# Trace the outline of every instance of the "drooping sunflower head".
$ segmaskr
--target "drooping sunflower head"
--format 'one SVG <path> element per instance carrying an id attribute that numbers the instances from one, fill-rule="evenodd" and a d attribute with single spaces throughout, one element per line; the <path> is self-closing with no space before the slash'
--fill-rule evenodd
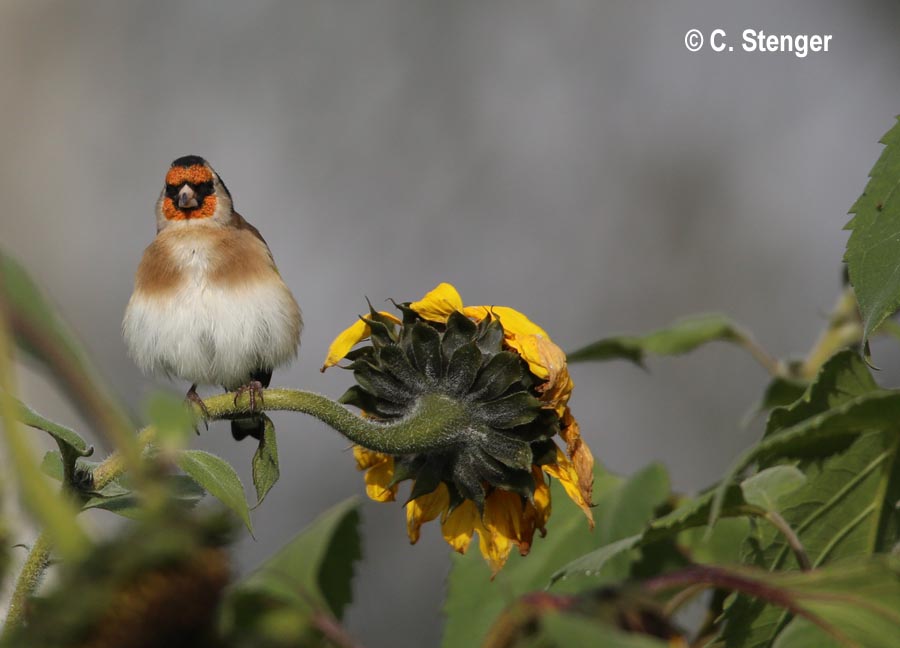
<path id="1" fill-rule="evenodd" d="M 443 283 L 419 301 L 399 304 L 400 317 L 373 309 L 334 341 L 323 370 L 346 358 L 357 382 L 343 396 L 341 402 L 359 407 L 367 416 L 391 422 L 436 405 L 456 413 L 452 427 L 429 432 L 435 440 L 425 452 L 391 456 L 359 447 L 354 450 L 360 468 L 366 470 L 367 492 L 378 501 L 394 500 L 400 481 L 413 481 L 406 508 L 410 540 L 417 541 L 421 524 L 440 516 L 445 539 L 463 553 L 477 530 L 482 552 L 496 571 L 503 565 L 513 544 L 527 554 L 536 528 L 543 533 L 550 514 L 550 494 L 546 476 L 557 477 L 591 522 L 592 458 L 567 407 L 572 388 L 563 353 L 545 332 L 515 310 L 504 307 L 464 307 L 456 289 Z M 559 437 L 565 442 L 565 453 L 556 442 Z M 350 350 L 365 339 L 369 345 Z"/>

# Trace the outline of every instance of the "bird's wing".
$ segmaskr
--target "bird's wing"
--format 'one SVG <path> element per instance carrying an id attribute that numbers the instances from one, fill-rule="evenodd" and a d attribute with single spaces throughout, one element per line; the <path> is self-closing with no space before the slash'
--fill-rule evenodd
<path id="1" fill-rule="evenodd" d="M 268 249 L 268 246 L 265 240 L 257 228 L 251 224 L 238 213 L 239 212 L 233 211 L 233 226 L 239 230 L 247 230 L 263 243 Z"/>

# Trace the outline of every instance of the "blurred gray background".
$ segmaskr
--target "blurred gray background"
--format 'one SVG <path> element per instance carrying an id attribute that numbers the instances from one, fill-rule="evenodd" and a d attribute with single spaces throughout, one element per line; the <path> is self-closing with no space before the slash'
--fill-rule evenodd
<path id="1" fill-rule="evenodd" d="M 16 255 L 45 286 L 124 400 L 138 413 L 143 397 L 161 386 L 183 393 L 186 385 L 147 380 L 128 360 L 119 330 L 135 267 L 155 231 L 153 207 L 170 160 L 189 153 L 205 156 L 227 182 L 238 210 L 261 229 L 306 315 L 300 359 L 273 382 L 338 396 L 352 381 L 343 371 L 317 372 L 331 338 L 365 310 L 365 298 L 412 300 L 442 281 L 454 282 L 468 304 L 506 304 L 524 311 L 568 350 L 615 332 L 644 332 L 696 311 L 724 311 L 745 325 L 775 355 L 802 353 L 812 344 L 839 290 L 846 211 L 860 193 L 900 104 L 896 3 L 813 0 L 791 2 L 486 2 L 362 1 L 150 2 L 0 2 L 0 246 Z M 650 362 L 649 374 L 624 363 L 575 366 L 573 409 L 597 457 L 613 470 L 627 473 L 653 460 L 665 461 L 679 490 L 702 488 L 760 431 L 739 424 L 767 381 L 764 372 L 739 350 L 715 344 L 686 358 Z M 408 545 L 401 506 L 365 503 L 365 562 L 359 570 L 348 628 L 368 646 L 429 646 L 438 643 L 448 550 L 432 524 L 416 547 Z M 328 506 L 364 489 L 344 439 L 302 416 L 278 416 L 283 478 L 254 517 L 258 540 L 244 539 L 236 549 L 241 569 L 250 569 Z M 736 45 L 744 27 L 779 33 L 833 33 L 830 53 L 812 55 L 686 52 L 684 33 L 725 28 Z M 38 374 L 22 368 L 23 395 L 33 406 L 74 426 L 80 422 Z M 252 446 L 233 443 L 225 425 L 217 425 L 195 443 L 235 462 L 248 486 Z"/>

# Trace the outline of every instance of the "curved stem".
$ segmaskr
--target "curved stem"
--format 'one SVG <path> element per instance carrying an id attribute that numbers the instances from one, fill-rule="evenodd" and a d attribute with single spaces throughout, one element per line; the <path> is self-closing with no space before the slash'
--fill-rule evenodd
<path id="1" fill-rule="evenodd" d="M 785 367 L 783 363 L 771 354 L 746 332 L 741 330 L 739 333 L 737 343 L 750 353 L 753 358 L 773 377 L 777 377 L 785 374 Z"/>
<path id="2" fill-rule="evenodd" d="M 469 424 L 469 417 L 465 406 L 451 398 L 438 395 L 425 395 L 413 408 L 409 415 L 395 422 L 385 423 L 360 417 L 342 405 L 322 395 L 306 391 L 283 389 L 270 389 L 263 392 L 263 404 L 256 409 L 267 411 L 295 411 L 308 414 L 322 421 L 353 442 L 375 451 L 398 455 L 416 453 L 450 445 L 459 439 L 458 431 Z M 250 413 L 249 396 L 241 396 L 235 406 L 233 394 L 225 394 L 204 400 L 211 420 L 236 418 Z"/>
<path id="3" fill-rule="evenodd" d="M 50 563 L 51 551 L 51 543 L 47 532 L 42 532 L 36 539 L 28 554 L 24 565 L 17 579 L 8 609 L 4 630 L 4 635 L 8 635 L 12 630 L 20 625 L 24 615 L 27 599 L 35 591 L 42 581 L 46 569 Z"/>
<path id="4" fill-rule="evenodd" d="M 764 519 L 782 534 L 788 546 L 793 552 L 801 570 L 806 571 L 811 569 L 812 565 L 808 555 L 798 535 L 786 520 L 776 510 L 769 510 L 758 506 L 750 505 L 745 505 L 740 507 L 743 512 Z"/>
<path id="5" fill-rule="evenodd" d="M 396 455 L 417 453 L 454 443 L 458 437 L 458 431 L 469 424 L 468 413 L 463 405 L 449 398 L 433 395 L 424 397 L 407 417 L 393 423 L 384 423 L 360 417 L 342 405 L 322 395 L 305 391 L 285 389 L 263 390 L 262 404 L 258 401 L 258 411 L 294 411 L 308 414 L 322 421 L 353 442 L 372 450 Z M 210 420 L 231 419 L 249 414 L 249 396 L 241 396 L 235 405 L 233 393 L 227 393 L 204 400 Z M 99 490 L 126 470 L 124 458 L 115 451 L 93 470 L 94 487 Z M 139 446 L 144 447 L 153 442 L 156 435 L 155 427 L 146 427 L 138 435 Z M 203 418 L 200 406 L 195 404 L 194 411 L 199 419 Z"/>
<path id="6" fill-rule="evenodd" d="M 794 554 L 802 571 L 809 571 L 812 567 L 809 557 L 805 550 L 799 537 L 786 520 L 777 511 L 767 511 L 763 517 L 779 531 L 784 537 Z"/>
<path id="7" fill-rule="evenodd" d="M 93 479 L 94 489 L 100 490 L 112 481 L 124 473 L 127 467 L 125 459 L 119 451 L 114 451 L 94 469 L 92 475 Z M 140 449 L 146 449 L 148 445 L 154 441 L 156 434 L 156 428 L 149 426 L 139 432 L 137 438 L 137 444 Z"/>

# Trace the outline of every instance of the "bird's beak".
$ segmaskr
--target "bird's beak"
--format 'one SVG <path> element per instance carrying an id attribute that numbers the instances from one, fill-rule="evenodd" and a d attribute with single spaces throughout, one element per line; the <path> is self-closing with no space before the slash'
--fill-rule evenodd
<path id="1" fill-rule="evenodd" d="M 178 207 L 181 209 L 190 209 L 198 207 L 199 205 L 195 191 L 190 186 L 186 184 L 178 191 Z"/>

